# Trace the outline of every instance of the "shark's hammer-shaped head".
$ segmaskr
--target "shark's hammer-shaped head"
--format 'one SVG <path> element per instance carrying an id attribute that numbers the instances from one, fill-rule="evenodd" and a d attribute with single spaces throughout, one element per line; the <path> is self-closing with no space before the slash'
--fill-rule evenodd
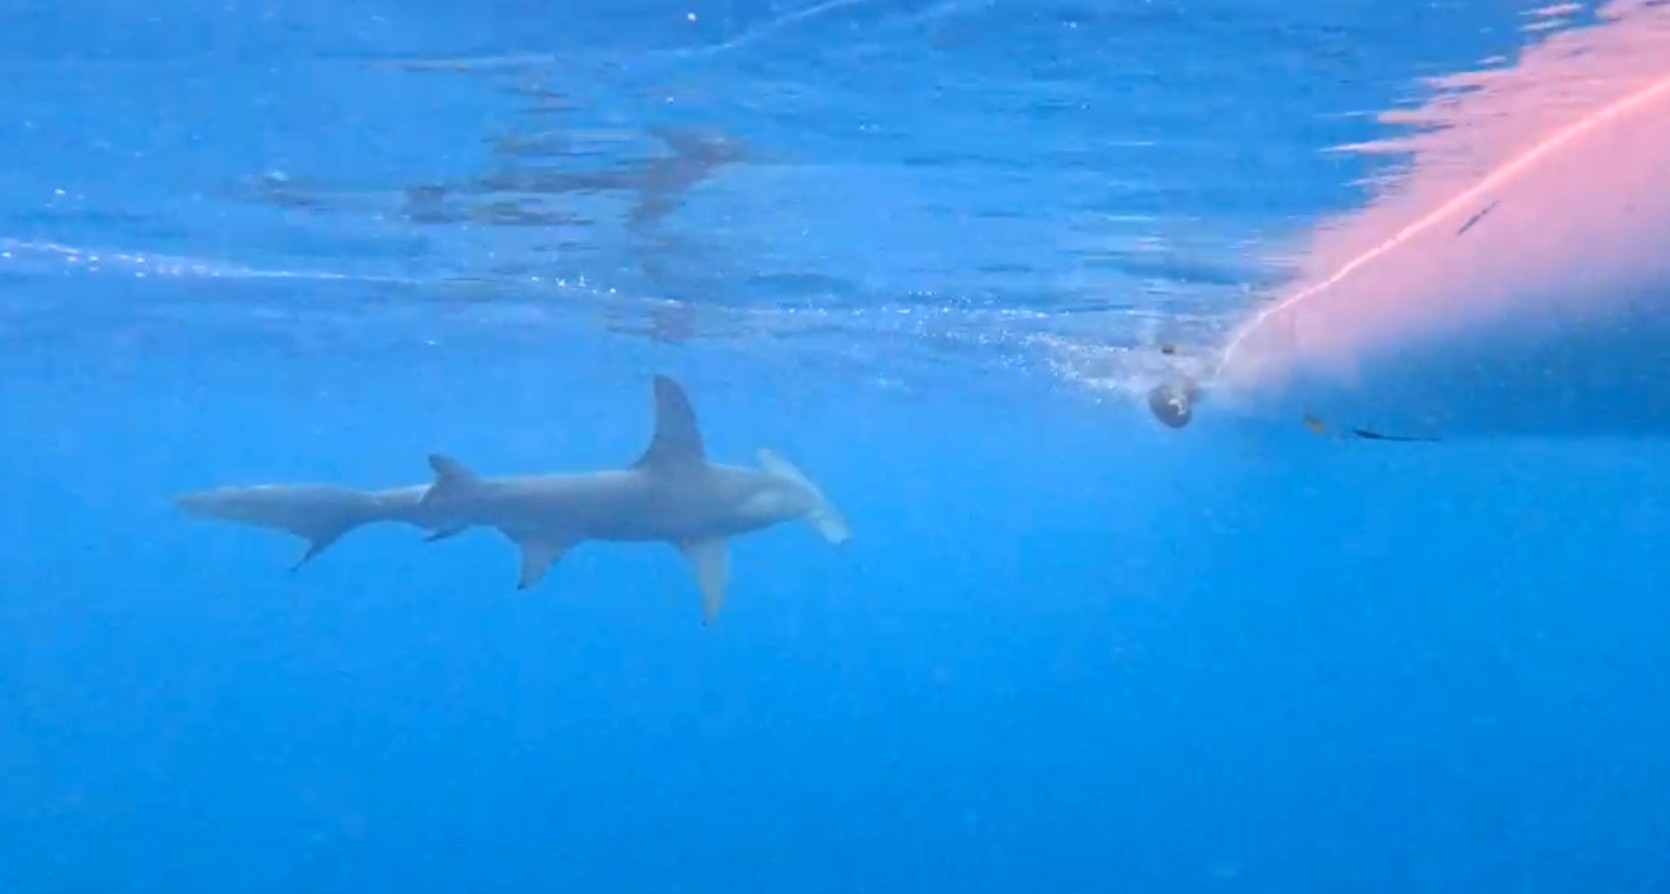
<path id="1" fill-rule="evenodd" d="M 783 457 L 768 449 L 761 449 L 757 456 L 764 473 L 754 479 L 752 490 L 743 501 L 740 512 L 756 524 L 763 526 L 794 520 L 804 521 L 832 544 L 842 544 L 851 538 L 851 531 L 846 519 L 827 499 L 816 485 Z"/>

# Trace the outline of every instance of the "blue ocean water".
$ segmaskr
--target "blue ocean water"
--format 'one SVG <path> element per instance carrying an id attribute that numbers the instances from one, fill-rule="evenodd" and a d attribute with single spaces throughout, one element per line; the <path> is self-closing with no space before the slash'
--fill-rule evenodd
<path id="1" fill-rule="evenodd" d="M 622 2 L 47 3 L 0 4 L 0 66 L 9 88 L 0 171 L 0 458 L 9 509 L 0 515 L 0 883 L 9 891 L 403 891 L 1652 892 L 1670 887 L 1670 684 L 1663 554 L 1670 452 L 1657 440 L 1481 439 L 1435 444 L 1342 443 L 1204 418 L 1184 432 L 1158 427 L 1131 397 L 1169 342 L 1205 346 L 1284 275 L 1260 251 L 1361 200 L 1373 166 L 1328 148 L 1379 134 L 1374 112 L 1420 99 L 1425 79 L 1515 54 L 1537 4 L 1500 1 L 1299 4 L 1289 0 Z M 743 463 L 768 446 L 802 467 L 851 521 L 854 539 L 834 548 L 796 524 L 737 538 L 725 611 L 705 627 L 690 571 L 670 547 L 587 544 L 565 557 L 537 589 L 517 593 L 515 549 L 485 529 L 428 545 L 411 528 L 366 527 L 292 573 L 301 544 L 277 533 L 183 517 L 177 494 L 222 485 L 315 480 L 372 488 L 424 482 L 435 450 L 491 475 L 622 467 L 648 443 L 653 373 L 684 383 L 714 459 Z M 1575 5 L 1558 26 L 1586 27 L 1589 5 Z"/>

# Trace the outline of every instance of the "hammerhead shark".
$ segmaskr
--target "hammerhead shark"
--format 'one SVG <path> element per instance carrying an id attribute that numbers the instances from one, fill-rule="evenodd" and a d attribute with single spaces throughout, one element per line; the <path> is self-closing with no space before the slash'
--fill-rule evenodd
<path id="1" fill-rule="evenodd" d="M 533 587 L 564 554 L 583 541 L 662 542 L 674 545 L 691 565 L 702 598 L 704 623 L 712 622 L 723 605 L 729 580 L 729 538 L 790 521 L 804 521 L 833 545 L 850 540 L 849 524 L 810 480 L 784 458 L 766 448 L 757 452 L 759 469 L 710 464 L 696 418 L 684 389 L 668 376 L 654 378 L 655 429 L 650 444 L 634 463 L 624 468 L 583 473 L 491 478 L 479 476 L 448 455 L 432 454 L 427 458 L 435 476 L 430 484 L 367 491 L 322 484 L 276 484 L 221 488 L 180 495 L 179 508 L 191 515 L 282 530 L 303 538 L 309 545 L 293 570 L 317 557 L 350 530 L 375 522 L 403 522 L 430 532 L 427 541 L 443 540 L 474 526 L 497 528 L 521 550 L 520 591 Z"/>

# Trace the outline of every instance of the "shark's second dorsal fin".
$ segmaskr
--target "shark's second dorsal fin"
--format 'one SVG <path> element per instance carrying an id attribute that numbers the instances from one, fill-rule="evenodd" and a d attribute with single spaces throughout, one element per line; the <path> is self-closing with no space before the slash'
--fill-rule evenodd
<path id="1" fill-rule="evenodd" d="M 649 446 L 634 464 L 634 468 L 663 469 L 705 465 L 706 460 L 703 440 L 690 402 L 682 387 L 668 376 L 657 375 L 654 380 L 655 425 L 653 437 Z"/>
<path id="2" fill-rule="evenodd" d="M 434 482 L 421 499 L 422 503 L 426 504 L 455 497 L 477 485 L 480 479 L 456 460 L 441 454 L 431 454 L 428 458 L 429 463 L 435 474 Z"/>

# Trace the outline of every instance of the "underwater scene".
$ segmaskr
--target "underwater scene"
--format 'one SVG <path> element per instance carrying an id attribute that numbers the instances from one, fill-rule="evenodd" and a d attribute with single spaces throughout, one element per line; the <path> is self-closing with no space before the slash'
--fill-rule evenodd
<path id="1" fill-rule="evenodd" d="M 1632 894 L 1670 891 L 1670 5 L 1658 0 L 608 0 L 11 1 L 0 4 L 0 414 L 0 888 L 8 892 L 1003 892 L 1007 894 Z"/>

